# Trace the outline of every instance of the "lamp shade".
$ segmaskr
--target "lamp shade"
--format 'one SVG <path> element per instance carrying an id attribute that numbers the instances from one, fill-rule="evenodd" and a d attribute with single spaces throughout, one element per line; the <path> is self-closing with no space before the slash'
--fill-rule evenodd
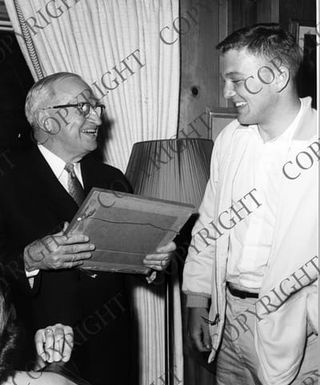
<path id="1" fill-rule="evenodd" d="M 180 139 L 156 140 L 141 142 L 134 144 L 126 173 L 126 176 L 132 185 L 134 193 L 145 196 L 193 204 L 197 209 L 200 205 L 210 171 L 210 159 L 213 146 L 213 141 L 205 139 L 190 138 Z"/>
<path id="2" fill-rule="evenodd" d="M 192 138 L 184 138 L 181 139 L 156 140 L 141 142 L 134 144 L 127 169 L 126 176 L 131 184 L 134 193 L 148 197 L 193 204 L 197 209 L 200 205 L 210 172 L 210 160 L 213 144 L 211 140 Z M 156 378 L 161 379 L 165 372 L 165 384 L 172 385 L 178 380 L 183 383 L 183 345 L 180 288 L 178 271 L 176 270 L 166 277 L 166 288 L 162 286 L 149 286 L 133 283 L 133 301 L 138 325 L 137 329 L 139 352 L 140 384 L 151 384 Z"/>

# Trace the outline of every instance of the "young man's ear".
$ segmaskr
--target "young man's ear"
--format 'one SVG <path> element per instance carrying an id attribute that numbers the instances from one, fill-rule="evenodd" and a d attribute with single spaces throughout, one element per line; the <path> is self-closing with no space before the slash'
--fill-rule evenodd
<path id="1" fill-rule="evenodd" d="M 286 66 L 282 65 L 279 69 L 280 70 L 279 73 L 276 74 L 274 82 L 275 82 L 276 91 L 279 93 L 283 91 L 287 86 L 290 80 L 291 76 L 291 74 L 289 68 Z"/>

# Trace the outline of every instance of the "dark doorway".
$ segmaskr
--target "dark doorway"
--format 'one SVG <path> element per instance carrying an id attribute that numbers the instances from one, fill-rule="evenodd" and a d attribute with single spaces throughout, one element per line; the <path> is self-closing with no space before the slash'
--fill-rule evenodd
<path id="1" fill-rule="evenodd" d="M 316 35 L 310 35 L 305 35 L 304 41 L 303 62 L 301 66 L 300 70 L 298 74 L 298 91 L 300 97 L 311 96 L 312 98 L 312 107 L 316 109 L 317 103 L 317 83 L 316 70 L 317 66 L 316 55 L 316 49 L 317 45 L 316 40 Z"/>
<path id="2" fill-rule="evenodd" d="M 22 54 L 14 33 L 9 31 L 0 31 L 0 150 L 28 145 L 30 142 L 30 127 L 25 117 L 24 110 L 24 106 L 26 95 L 28 91 L 34 82 L 31 74 Z"/>

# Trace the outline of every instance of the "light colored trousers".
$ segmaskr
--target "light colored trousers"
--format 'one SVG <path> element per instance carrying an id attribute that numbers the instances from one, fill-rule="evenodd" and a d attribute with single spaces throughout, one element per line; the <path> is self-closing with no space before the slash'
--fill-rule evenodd
<path id="1" fill-rule="evenodd" d="M 228 290 L 227 295 L 227 305 L 226 314 L 227 320 L 225 328 L 221 347 L 217 357 L 216 377 L 216 381 L 215 385 L 262 385 L 257 375 L 258 362 L 258 358 L 255 350 L 253 338 L 253 327 L 255 319 L 254 314 L 245 313 L 248 319 L 247 324 L 250 330 L 238 334 L 237 338 L 235 338 L 235 329 L 230 324 L 236 325 L 233 321 L 236 317 L 247 309 L 254 311 L 254 303 L 258 300 L 254 298 L 241 299 L 233 296 Z M 314 385 L 318 384 L 318 377 L 320 380 L 319 363 L 320 359 L 317 341 L 317 336 L 314 334 L 308 338 L 302 365 L 297 377 L 290 385 Z"/>

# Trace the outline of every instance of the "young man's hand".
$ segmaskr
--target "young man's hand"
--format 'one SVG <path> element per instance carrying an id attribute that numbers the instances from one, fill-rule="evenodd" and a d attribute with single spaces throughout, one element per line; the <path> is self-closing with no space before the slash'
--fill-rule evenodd
<path id="1" fill-rule="evenodd" d="M 191 341 L 196 347 L 200 352 L 207 352 L 211 350 L 211 342 L 208 323 L 204 320 L 209 320 L 209 311 L 205 308 L 189 308 L 188 327 L 188 334 Z"/>

